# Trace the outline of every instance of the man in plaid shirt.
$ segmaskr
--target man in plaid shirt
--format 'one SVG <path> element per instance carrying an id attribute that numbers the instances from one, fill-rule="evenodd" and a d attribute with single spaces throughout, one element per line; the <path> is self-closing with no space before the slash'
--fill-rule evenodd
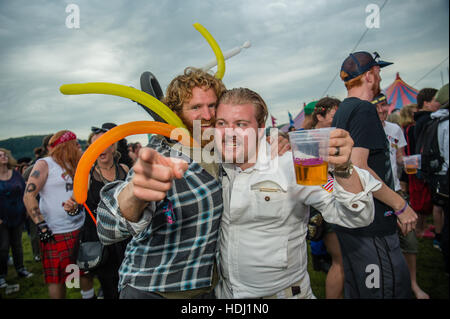
<path id="1" fill-rule="evenodd" d="M 206 136 L 205 131 L 215 126 L 215 109 L 218 99 L 225 91 L 225 87 L 221 81 L 209 74 L 195 68 L 187 68 L 183 74 L 175 78 L 169 85 L 163 102 L 179 116 L 194 138 L 201 144 L 202 148 L 194 148 L 183 147 L 159 136 L 154 136 L 150 139 L 148 147 L 142 149 L 136 163 L 130 171 L 126 181 L 116 181 L 107 185 L 102 189 L 100 202 L 97 210 L 98 218 L 98 232 L 100 240 L 106 245 L 134 236 L 127 247 L 124 260 L 119 271 L 120 278 L 119 282 L 120 298 L 214 298 L 214 288 L 219 280 L 216 263 L 218 251 L 217 243 L 223 206 L 218 161 L 205 160 L 205 153 L 214 157 L 212 150 L 207 150 L 213 139 L 200 140 Z M 275 153 L 284 154 L 289 148 L 288 139 L 278 136 L 278 143 L 272 144 Z M 200 122 L 202 137 L 196 137 L 194 126 L 196 120 Z"/>
<path id="2" fill-rule="evenodd" d="M 218 176 L 218 164 L 197 163 L 191 160 L 193 150 L 187 147 L 180 151 L 173 148 L 173 141 L 154 135 L 150 140 L 147 148 L 143 148 L 136 163 L 125 181 L 116 181 L 105 186 L 102 190 L 98 211 L 98 232 L 100 240 L 107 245 L 134 236 L 127 247 L 124 260 L 119 271 L 120 277 L 119 286 L 120 298 L 203 298 L 213 297 L 213 289 L 218 280 L 216 262 L 218 233 L 223 206 L 221 185 Z M 201 121 L 201 133 L 214 126 L 215 107 L 218 99 L 225 90 L 223 83 L 212 75 L 194 68 L 187 68 L 183 74 L 175 78 L 169 85 L 163 102 L 179 116 L 193 136 L 193 120 Z M 164 185 L 166 192 L 152 192 L 147 189 L 156 184 Z M 169 157 L 178 157 L 179 161 L 164 159 L 160 154 Z M 152 166 L 158 170 L 150 177 L 149 170 Z M 163 166 L 161 161 L 170 161 L 170 167 Z M 170 182 L 165 182 L 169 176 L 176 179 Z M 203 146 L 210 141 L 201 141 Z"/>

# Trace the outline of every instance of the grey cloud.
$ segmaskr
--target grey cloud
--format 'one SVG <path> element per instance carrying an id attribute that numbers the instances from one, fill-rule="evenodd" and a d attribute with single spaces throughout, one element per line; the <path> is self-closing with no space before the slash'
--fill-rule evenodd
<path id="1" fill-rule="evenodd" d="M 252 1 L 168 1 L 76 1 L 80 8 L 80 29 L 67 29 L 64 24 L 67 14 L 64 7 L 73 1 L 0 1 L 0 69 L 2 73 L 0 80 L 1 100 L 0 139 L 31 134 L 41 134 L 62 129 L 72 129 L 83 138 L 87 137 L 90 127 L 108 121 L 122 123 L 151 118 L 135 103 L 121 98 L 101 95 L 65 96 L 59 92 L 59 86 L 65 83 L 94 82 L 112 82 L 139 88 L 140 73 L 148 70 L 154 73 L 164 90 L 175 75 L 180 74 L 187 65 L 201 66 L 215 57 L 205 39 L 191 26 L 195 21 L 203 24 L 211 33 L 225 52 L 249 39 L 253 46 L 227 61 L 224 81 L 227 87 L 244 86 L 256 90 L 267 100 L 271 113 L 282 122 L 287 122 L 287 112 L 297 113 L 303 103 L 319 98 L 338 70 L 342 62 L 365 30 L 366 6 L 370 3 L 383 4 L 382 0 L 298 1 L 294 0 Z M 392 82 L 397 71 L 411 85 L 448 55 L 448 1 L 388 1 L 381 14 L 381 28 L 368 30 L 358 50 L 379 51 L 382 57 L 396 63 L 382 71 L 384 87 Z M 345 98 L 345 87 L 337 78 L 327 93 L 341 98 Z M 439 87 L 441 83 L 438 70 L 418 84 Z M 445 71 L 448 61 L 439 69 Z"/>

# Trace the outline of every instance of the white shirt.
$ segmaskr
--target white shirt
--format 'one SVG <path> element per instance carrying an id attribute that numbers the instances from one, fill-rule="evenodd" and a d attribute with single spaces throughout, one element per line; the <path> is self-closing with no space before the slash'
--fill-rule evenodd
<path id="1" fill-rule="evenodd" d="M 381 183 L 370 175 L 367 171 L 355 168 L 359 175 L 364 189 L 360 194 L 347 193 L 335 180 L 334 191 L 330 193 L 319 186 L 303 186 L 296 184 L 291 151 L 278 158 L 278 165 L 270 172 L 266 168 L 276 160 L 270 161 L 270 154 L 261 157 L 261 146 L 256 165 L 243 171 L 224 164 L 226 174 L 223 178 L 223 196 L 224 208 L 219 239 L 220 255 L 220 270 L 222 279 L 216 289 L 217 298 L 255 298 L 273 295 L 290 286 L 300 280 L 309 284 L 309 277 L 307 271 L 307 257 L 306 236 L 310 205 L 321 211 L 325 220 L 332 223 L 351 228 L 368 226 L 374 219 L 374 205 L 371 192 L 381 188 Z M 268 153 L 270 148 L 266 143 L 266 149 Z"/>
<path id="2" fill-rule="evenodd" d="M 63 206 L 64 202 L 71 198 L 73 191 L 73 182 L 71 177 L 54 161 L 52 157 L 46 157 L 37 161 L 45 161 L 48 166 L 48 177 L 43 187 L 39 193 L 40 197 L 39 208 L 52 233 L 59 234 L 71 232 L 79 229 L 83 226 L 85 215 L 83 212 L 75 216 L 71 216 L 64 210 Z"/>
<path id="3" fill-rule="evenodd" d="M 407 143 L 402 130 L 400 126 L 394 123 L 389 122 L 384 120 L 384 130 L 387 138 L 389 142 L 390 158 L 392 170 L 393 172 L 395 191 L 401 190 L 400 182 L 398 174 L 397 159 L 397 153 L 398 149 L 405 147 Z"/>

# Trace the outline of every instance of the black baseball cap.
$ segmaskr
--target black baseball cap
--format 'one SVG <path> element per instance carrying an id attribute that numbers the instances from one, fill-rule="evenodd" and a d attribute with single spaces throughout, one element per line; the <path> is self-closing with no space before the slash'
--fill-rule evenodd
<path id="1" fill-rule="evenodd" d="M 371 103 L 375 105 L 383 102 L 387 100 L 386 96 L 384 95 L 386 94 L 381 93 L 377 95 L 371 102 Z"/>
<path id="2" fill-rule="evenodd" d="M 341 79 L 345 82 L 357 77 L 362 74 L 370 70 L 374 66 L 378 66 L 382 68 L 394 63 L 379 60 L 379 54 L 375 51 L 372 56 L 369 52 L 363 51 L 358 51 L 360 52 L 351 53 L 344 61 L 341 67 Z"/>
<path id="3" fill-rule="evenodd" d="M 95 127 L 91 127 L 91 131 L 96 134 L 100 133 L 101 132 L 105 133 L 114 127 L 118 126 L 117 125 L 113 123 L 103 123 L 101 127 L 102 128 Z"/>

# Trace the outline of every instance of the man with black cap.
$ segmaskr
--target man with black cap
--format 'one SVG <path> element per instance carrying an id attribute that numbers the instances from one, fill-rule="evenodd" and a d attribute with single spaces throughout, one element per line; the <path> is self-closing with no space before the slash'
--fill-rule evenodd
<path id="1" fill-rule="evenodd" d="M 404 234 L 414 230 L 417 216 L 404 199 L 394 191 L 394 185 L 389 153 L 389 147 L 383 127 L 376 110 L 370 102 L 380 91 L 380 69 L 393 63 L 380 61 L 377 53 L 371 54 L 367 52 L 356 52 L 349 55 L 342 64 L 340 75 L 348 91 L 348 96 L 339 106 L 331 126 L 346 129 L 354 140 L 354 145 L 351 157 L 351 161 L 357 166 L 365 169 L 382 182 L 382 188 L 374 193 L 375 209 L 375 218 L 373 223 L 366 227 L 349 230 L 338 226 L 334 226 L 339 239 L 343 255 L 345 278 L 344 292 L 345 298 L 411 298 L 411 283 L 407 265 L 400 249 L 396 226 L 399 226 Z"/>
<path id="2" fill-rule="evenodd" d="M 394 185 L 394 190 L 402 195 L 401 190 L 400 181 L 398 175 L 398 166 L 400 169 L 403 164 L 404 148 L 407 144 L 405 137 L 402 130 L 400 126 L 395 123 L 387 121 L 387 118 L 390 106 L 384 93 L 380 93 L 370 102 L 375 105 L 375 106 L 389 143 L 390 157 L 391 164 L 393 173 Z"/>

